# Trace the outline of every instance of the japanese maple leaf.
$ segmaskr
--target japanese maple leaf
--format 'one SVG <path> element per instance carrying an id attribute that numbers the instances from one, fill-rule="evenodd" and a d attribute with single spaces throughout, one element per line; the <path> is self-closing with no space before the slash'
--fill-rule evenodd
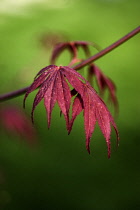
<path id="1" fill-rule="evenodd" d="M 79 87 L 78 86 L 78 85 L 82 86 L 80 80 L 78 79 L 82 79 L 85 80 L 80 74 L 73 69 L 70 68 L 66 66 L 62 67 L 64 66 L 49 65 L 41 70 L 36 76 L 32 85 L 31 85 L 26 93 L 24 100 L 24 104 L 25 106 L 25 101 L 28 95 L 34 90 L 40 86 L 40 88 L 34 100 L 32 111 L 32 119 L 33 121 L 33 117 L 34 111 L 36 107 L 43 98 L 44 98 L 44 104 L 47 112 L 48 124 L 48 128 L 50 127 L 50 123 L 52 110 L 57 101 L 61 111 L 65 118 L 66 122 L 67 129 L 69 130 L 69 113 L 71 98 L 71 91 L 69 85 L 67 81 L 75 88 Z"/>
<path id="2" fill-rule="evenodd" d="M 89 68 L 89 76 L 88 80 L 91 82 L 92 82 L 91 80 L 94 75 L 96 78 L 97 84 L 99 88 L 100 93 L 102 96 L 107 88 L 109 92 L 109 101 L 110 99 L 113 103 L 116 109 L 118 108 L 118 103 L 116 95 L 116 87 L 114 83 L 111 79 L 104 75 L 102 71 L 101 71 L 99 67 L 98 68 L 95 64 L 91 64 Z"/>
<path id="3" fill-rule="evenodd" d="M 83 84 L 83 92 L 79 91 L 81 92 L 81 95 L 79 94 L 78 93 L 74 100 L 72 110 L 72 120 L 71 118 L 69 133 L 71 131 L 73 123 L 75 119 L 80 113 L 83 109 L 84 111 L 84 123 L 86 138 L 86 147 L 89 153 L 90 153 L 90 142 L 92 134 L 94 131 L 95 125 L 97 121 L 103 134 L 106 140 L 108 151 L 108 158 L 110 158 L 111 151 L 110 148 L 110 142 L 111 128 L 111 124 L 112 124 L 116 132 L 117 138 L 117 143 L 119 139 L 119 137 L 117 127 L 110 113 L 105 104 L 102 100 L 97 94 L 94 89 L 89 85 L 91 84 L 85 83 L 87 84 Z"/>
<path id="4" fill-rule="evenodd" d="M 36 76 L 32 84 L 27 91 L 24 100 L 24 104 L 28 95 L 34 90 L 39 87 L 40 88 L 34 100 L 32 111 L 32 120 L 33 118 L 33 114 L 36 107 L 44 97 L 44 104 L 46 109 L 48 121 L 48 127 L 50 127 L 50 123 L 52 110 L 56 102 L 57 102 L 63 115 L 64 115 L 66 122 L 66 126 L 69 133 L 70 133 L 74 121 L 83 109 L 84 111 L 84 122 L 86 138 L 86 147 L 89 153 L 90 152 L 89 148 L 90 142 L 91 137 L 94 130 L 95 124 L 97 121 L 104 136 L 106 140 L 108 149 L 108 157 L 110 157 L 110 145 L 111 123 L 116 130 L 117 138 L 118 134 L 117 128 L 113 119 L 105 104 L 104 103 L 91 86 L 88 81 L 77 72 L 73 69 L 67 66 L 63 66 L 49 65 L 41 70 Z M 72 97 L 75 97 L 72 108 L 72 117 L 70 121 L 69 113 Z M 69 84 L 74 88 L 70 90 Z"/>
<path id="5" fill-rule="evenodd" d="M 71 60 L 70 64 L 68 65 L 70 66 L 77 62 L 81 61 L 82 60 L 78 58 L 78 48 L 81 47 L 84 51 L 87 57 L 88 56 L 90 55 L 89 45 L 91 45 L 97 49 L 99 50 L 99 46 L 97 44 L 85 41 L 75 41 L 73 42 L 65 42 L 59 43 L 55 46 L 50 60 L 51 64 L 55 64 L 56 62 L 57 57 L 66 49 L 70 52 L 72 57 Z"/>
<path id="6" fill-rule="evenodd" d="M 20 109 L 18 107 L 11 105 L 3 107 L 2 107 L 0 111 L 0 120 L 1 124 L 5 130 L 9 132 L 10 133 L 22 138 L 23 139 L 27 140 L 27 143 L 32 145 L 36 143 L 37 138 L 36 135 L 36 131 L 27 115 Z"/>

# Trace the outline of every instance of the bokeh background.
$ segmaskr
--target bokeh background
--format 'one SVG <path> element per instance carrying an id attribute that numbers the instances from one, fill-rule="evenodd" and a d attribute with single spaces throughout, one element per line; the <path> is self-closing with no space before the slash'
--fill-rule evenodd
<path id="1" fill-rule="evenodd" d="M 38 145 L 33 148 L 29 147 L 27 143 L 8 133 L 1 127 L 0 130 L 0 209 L 11 210 L 29 210 L 36 209 L 40 210 L 71 209 L 83 209 L 87 210 L 98 209 L 122 210 L 135 209 L 140 209 L 140 135 L 139 133 L 140 99 L 139 95 L 140 89 L 139 85 L 140 81 L 140 36 L 137 35 L 107 55 L 98 60 L 96 63 L 115 83 L 117 87 L 117 94 L 119 102 L 119 114 L 116 120 L 120 135 L 120 144 L 118 150 L 116 147 L 116 141 L 115 132 L 112 130 L 112 150 L 111 159 L 107 159 L 107 150 L 104 138 L 99 130 L 98 125 L 93 135 L 91 142 L 91 154 L 89 155 L 85 148 L 85 138 L 82 114 L 77 118 L 70 136 L 67 135 L 64 119 L 60 115 L 57 105 L 53 111 L 51 129 L 47 129 L 45 108 L 42 101 L 35 111 L 35 126 L 38 132 Z M 21 88 L 30 85 L 35 75 L 40 69 L 49 64 L 49 57 L 52 49 L 48 44 L 44 46 L 42 40 L 49 34 L 57 34 L 65 39 L 72 40 L 83 40 L 92 41 L 98 43 L 103 49 L 123 36 L 138 26 L 140 19 L 140 0 L 134 0 L 43 0 L 29 0 L 0 0 L 0 92 L 1 94 Z M 9 104 L 14 104 L 22 108 L 23 95 L 9 101 L 1 103 L 1 107 Z M 32 104 L 36 91 L 28 97 L 26 108 L 26 113 L 30 115 Z M 69 58 L 69 53 L 61 59 L 65 64 Z M 86 77 L 86 67 L 81 73 Z M 113 108 L 109 105 L 110 109 L 113 114 Z M 98 51 L 93 50 L 93 54 Z"/>

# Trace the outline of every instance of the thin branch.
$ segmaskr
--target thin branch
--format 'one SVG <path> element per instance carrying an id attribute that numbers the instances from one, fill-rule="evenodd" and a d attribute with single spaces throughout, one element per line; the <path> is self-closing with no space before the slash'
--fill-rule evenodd
<path id="1" fill-rule="evenodd" d="M 74 67 L 75 70 L 77 70 L 87 65 L 88 64 L 89 64 L 94 61 L 95 61 L 105 55 L 113 50 L 128 40 L 140 32 L 140 26 L 138 27 L 123 37 L 111 45 L 101 51 L 93 56 L 85 60 Z"/>
<path id="2" fill-rule="evenodd" d="M 140 32 L 140 26 L 136 28 L 126 35 L 111 45 L 101 51 L 93 56 L 92 56 L 89 58 L 83 61 L 74 67 L 72 67 L 76 70 L 77 70 L 85 66 L 90 63 L 95 61 L 105 55 L 125 42 Z M 12 98 L 19 96 L 23 94 L 27 91 L 29 87 L 25 87 L 25 88 L 20 89 L 13 92 L 8 93 L 6 94 L 0 95 L 0 102 L 11 99 Z"/>
<path id="3" fill-rule="evenodd" d="M 10 93 L 0 95 L 0 102 L 5 101 L 11 99 L 15 97 L 17 97 L 26 93 L 29 87 L 29 86 L 21 89 L 19 89 L 15 91 L 9 92 Z"/>

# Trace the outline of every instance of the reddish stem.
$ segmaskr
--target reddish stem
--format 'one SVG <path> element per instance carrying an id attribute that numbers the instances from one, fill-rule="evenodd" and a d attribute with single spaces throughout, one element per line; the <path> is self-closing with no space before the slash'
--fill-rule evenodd
<path id="1" fill-rule="evenodd" d="M 88 64 L 89 64 L 94 61 L 95 61 L 108 53 L 122 44 L 140 32 L 140 26 L 136 28 L 126 35 L 111 45 L 101 51 L 93 56 L 92 56 L 89 58 L 83 61 L 74 67 L 72 67 L 76 70 L 77 70 L 87 65 Z M 12 92 L 10 92 L 6 94 L 0 95 L 0 102 L 19 96 L 23 94 L 27 91 L 29 87 L 26 87 Z"/>
<path id="2" fill-rule="evenodd" d="M 123 37 L 111 45 L 101 51 L 93 56 L 92 56 L 89 58 L 85 60 L 79 64 L 74 67 L 75 70 L 77 70 L 87 65 L 88 64 L 89 64 L 94 61 L 95 61 L 108 53 L 119 46 L 123 43 L 125 42 L 140 32 L 140 26 L 138 27 Z"/>
<path id="3" fill-rule="evenodd" d="M 11 99 L 12 98 L 17 97 L 23 94 L 25 94 L 30 86 L 26 87 L 21 89 L 19 89 L 15 91 L 9 92 L 5 94 L 0 95 L 0 102 Z"/>

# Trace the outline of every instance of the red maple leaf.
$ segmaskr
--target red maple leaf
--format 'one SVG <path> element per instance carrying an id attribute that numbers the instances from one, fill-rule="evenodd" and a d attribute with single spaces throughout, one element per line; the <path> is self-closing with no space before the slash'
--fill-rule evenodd
<path id="1" fill-rule="evenodd" d="M 24 100 L 24 104 L 27 97 L 32 91 L 39 87 L 40 88 L 34 100 L 32 111 L 32 121 L 33 119 L 33 114 L 36 107 L 44 97 L 44 104 L 46 109 L 48 121 L 48 128 L 50 124 L 52 110 L 56 102 L 57 102 L 63 115 L 64 115 L 66 122 L 66 126 L 69 133 L 70 133 L 75 118 L 79 115 L 82 110 L 84 110 L 84 122 L 86 138 L 86 147 L 89 153 L 90 152 L 89 148 L 90 142 L 91 137 L 94 130 L 95 124 L 97 121 L 104 136 L 105 137 L 108 149 L 108 157 L 110 157 L 110 145 L 111 123 L 116 131 L 117 137 L 118 139 L 118 133 L 116 125 L 112 117 L 105 104 L 95 91 L 91 86 L 88 81 L 77 72 L 73 69 L 67 66 L 63 66 L 49 65 L 41 70 L 37 75 L 34 80 L 34 81 L 26 93 Z M 72 96 L 75 97 L 72 108 L 72 117 L 70 121 L 69 113 L 71 102 Z M 74 88 L 72 91 L 70 88 L 70 84 Z"/>
<path id="2" fill-rule="evenodd" d="M 112 124 L 115 130 L 117 135 L 117 139 L 119 140 L 118 131 L 115 123 L 112 116 L 111 115 L 105 104 L 102 100 L 97 94 L 93 88 L 88 84 L 84 84 L 84 90 L 82 98 L 81 95 L 78 94 L 75 99 L 73 105 L 72 112 L 72 116 L 70 128 L 71 129 L 73 122 L 77 116 L 83 109 L 84 111 L 84 122 L 86 138 L 86 147 L 89 153 L 90 153 L 90 148 L 89 148 L 91 136 L 94 131 L 95 125 L 97 121 L 103 134 L 106 140 L 107 145 L 108 149 L 108 157 L 110 157 L 110 142 L 111 128 L 111 124 Z"/>
<path id="3" fill-rule="evenodd" d="M 89 67 L 88 71 L 89 75 L 88 74 L 88 79 L 92 84 L 92 80 L 91 80 L 94 75 L 96 78 L 97 83 L 101 96 L 103 95 L 106 89 L 108 89 L 109 93 L 109 101 L 110 99 L 113 103 L 116 109 L 118 108 L 118 103 L 116 95 L 116 87 L 114 83 L 111 79 L 104 75 L 100 68 L 95 65 L 96 64 L 91 64 Z"/>
<path id="4" fill-rule="evenodd" d="M 81 83 L 79 79 L 82 79 L 86 81 L 80 74 L 73 69 L 70 68 L 66 66 L 65 67 L 53 65 L 49 65 L 41 70 L 37 75 L 32 85 L 31 85 L 26 93 L 24 100 L 24 104 L 25 106 L 25 101 L 28 95 L 34 90 L 38 87 L 40 86 L 40 88 L 34 100 L 32 111 L 32 119 L 33 121 L 33 117 L 34 111 L 36 107 L 43 98 L 44 98 L 44 103 L 47 113 L 48 123 L 48 127 L 50 127 L 50 123 L 52 110 L 57 101 L 60 108 L 60 109 L 64 116 L 66 121 L 67 128 L 69 131 L 69 113 L 71 98 L 71 91 L 67 81 L 68 80 L 71 85 L 76 89 L 79 84 L 81 87 Z"/>
<path id="5" fill-rule="evenodd" d="M 99 46 L 97 44 L 85 41 L 76 41 L 72 42 L 72 41 L 70 42 L 65 42 L 59 43 L 55 46 L 50 60 L 51 64 L 55 64 L 56 62 L 56 60 L 61 53 L 66 49 L 70 52 L 72 57 L 69 66 L 71 66 L 75 63 L 80 61 L 82 60 L 78 58 L 78 48 L 81 47 L 84 51 L 86 56 L 89 56 L 90 54 L 89 45 L 93 46 L 94 47 L 98 50 L 99 50 Z"/>
<path id="6" fill-rule="evenodd" d="M 10 106 L 3 107 L 1 108 L 0 113 L 0 121 L 4 129 L 10 133 L 22 138 L 23 139 L 27 140 L 28 143 L 34 145 L 32 144 L 36 143 L 37 138 L 36 137 L 36 131 L 31 122 L 30 123 L 30 118 L 20 109 L 18 107 L 9 105 Z"/>

